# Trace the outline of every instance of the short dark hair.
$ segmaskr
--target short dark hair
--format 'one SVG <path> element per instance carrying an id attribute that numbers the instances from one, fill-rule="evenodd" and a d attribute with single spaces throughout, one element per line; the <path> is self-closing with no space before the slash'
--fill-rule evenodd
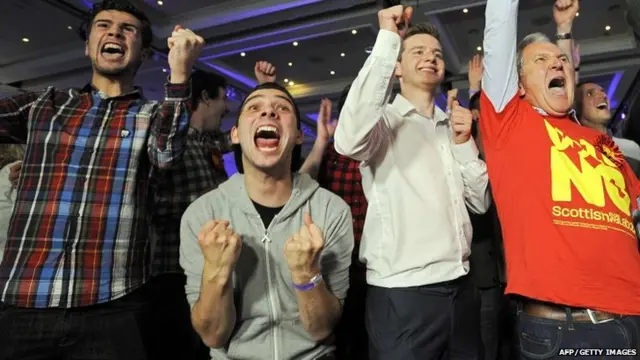
<path id="1" fill-rule="evenodd" d="M 95 18 L 100 12 L 113 10 L 127 13 L 133 16 L 141 22 L 142 26 L 142 41 L 143 49 L 150 48 L 153 38 L 153 34 L 150 21 L 146 15 L 127 0 L 104 0 L 101 2 L 94 4 L 91 10 L 88 14 L 78 30 L 80 35 L 85 41 L 88 39 L 93 22 Z"/>
<path id="2" fill-rule="evenodd" d="M 576 86 L 576 91 L 575 92 L 573 108 L 574 108 L 578 122 L 582 118 L 583 110 L 583 103 L 582 96 L 578 96 L 581 92 L 583 87 L 588 84 L 592 84 L 599 85 L 593 81 L 586 80 L 586 81 L 579 82 Z"/>
<path id="3" fill-rule="evenodd" d="M 217 74 L 200 70 L 195 70 L 191 76 L 192 98 L 192 109 L 196 109 L 202 99 L 202 92 L 205 91 L 211 99 L 215 99 L 221 96 L 219 88 L 223 88 L 225 92 L 226 90 L 227 83 L 225 78 Z"/>
<path id="4" fill-rule="evenodd" d="M 440 42 L 440 34 L 438 30 L 435 25 L 428 23 L 421 23 L 417 24 L 411 24 L 407 30 L 404 36 L 403 41 L 415 35 L 424 34 L 432 36 Z"/>
<path id="5" fill-rule="evenodd" d="M 352 85 L 353 84 L 349 84 L 343 89 L 341 93 L 337 104 L 338 112 L 339 113 L 340 113 L 343 107 L 349 92 Z"/>
<path id="6" fill-rule="evenodd" d="M 433 24 L 427 23 L 420 23 L 418 24 L 411 24 L 408 28 L 402 40 L 402 46 L 400 54 L 404 53 L 404 41 L 413 36 L 423 34 L 429 35 L 433 37 L 440 42 L 440 34 L 437 28 Z"/>
<path id="7" fill-rule="evenodd" d="M 293 105 L 297 123 L 297 128 L 301 130 L 301 118 L 299 109 L 293 97 L 285 87 L 273 82 L 267 82 L 258 85 L 248 94 L 242 102 L 239 109 L 238 119 L 236 121 L 236 126 L 238 125 L 243 108 L 246 102 L 250 97 L 253 92 L 265 89 L 274 89 L 283 92 L 289 99 Z M 293 148 L 291 167 L 292 173 L 297 172 L 302 165 L 302 146 L 297 144 Z M 238 172 L 243 174 L 244 170 L 242 162 L 242 149 L 240 144 L 232 144 L 232 149 L 234 153 L 234 158 Z"/>
<path id="8" fill-rule="evenodd" d="M 480 91 L 478 91 L 471 96 L 469 102 L 469 110 L 480 110 Z"/>

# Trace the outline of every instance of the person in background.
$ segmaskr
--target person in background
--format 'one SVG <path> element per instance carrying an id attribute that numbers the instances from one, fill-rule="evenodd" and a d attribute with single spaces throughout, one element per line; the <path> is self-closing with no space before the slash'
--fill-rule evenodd
<path id="1" fill-rule="evenodd" d="M 209 352 L 191 326 L 190 315 L 190 307 L 186 299 L 185 291 L 186 277 L 179 263 L 180 223 L 182 216 L 190 204 L 202 195 L 214 189 L 228 178 L 222 160 L 222 154 L 231 151 L 229 138 L 219 130 L 224 116 L 228 113 L 226 90 L 226 79 L 216 74 L 196 70 L 191 76 L 192 97 L 191 102 L 192 113 L 189 123 L 182 160 L 169 169 L 152 168 L 151 185 L 154 206 L 151 224 L 150 235 L 154 258 L 152 264 L 152 277 L 146 287 L 149 302 L 148 323 L 148 343 L 154 345 L 148 347 L 149 359 L 209 359 Z"/>
<path id="2" fill-rule="evenodd" d="M 8 230 L 16 196 L 16 190 L 18 177 L 16 175 L 20 171 L 22 160 L 24 156 L 24 146 L 13 144 L 0 144 L 0 263 L 2 259 L 7 238 L 7 230 Z"/>
<path id="3" fill-rule="evenodd" d="M 609 136 L 576 123 L 570 111 L 573 104 L 575 88 L 574 69 L 568 53 L 540 33 L 528 35 L 517 44 L 518 0 L 488 0 L 485 11 L 484 52 L 484 70 L 480 100 L 480 130 L 494 197 L 502 228 L 507 267 L 507 293 L 519 296 L 518 335 L 521 357 L 527 359 L 556 359 L 563 355 L 557 349 L 639 349 L 640 309 L 640 256 L 632 215 L 638 208 L 640 183 Z M 578 0 L 557 0 L 553 6 L 554 17 L 561 28 L 570 29 L 579 9 Z"/>
<path id="4" fill-rule="evenodd" d="M 359 162 L 337 153 L 332 141 L 337 122 L 331 120 L 332 102 L 327 99 L 323 99 L 318 116 L 317 131 L 318 135 L 311 152 L 301 171 L 308 171 L 312 177 L 316 177 L 319 185 L 339 196 L 350 206 L 353 222 L 354 239 L 355 243 L 350 271 L 350 284 L 342 318 L 336 330 L 337 358 L 342 359 L 369 359 L 368 340 L 365 324 L 365 303 L 367 286 L 366 281 L 366 268 L 359 259 L 359 249 L 367 208 L 367 201 L 362 188 L 362 181 Z M 350 84 L 343 89 L 338 102 L 338 114 L 342 111 L 343 106 L 350 89 Z"/>
<path id="5" fill-rule="evenodd" d="M 583 82 L 577 85 L 575 104 L 576 115 L 579 121 L 582 125 L 593 129 L 601 133 L 611 136 L 613 140 L 634 170 L 635 169 L 640 169 L 640 146 L 634 141 L 618 137 L 614 137 L 609 128 L 612 118 L 610 106 L 610 100 L 602 87 L 593 82 Z"/>
<path id="6" fill-rule="evenodd" d="M 339 197 L 321 188 L 306 174 L 297 173 L 303 137 L 299 110 L 289 92 L 278 84 L 267 82 L 257 86 L 241 104 L 239 118 L 231 133 L 239 172 L 217 188 L 196 200 L 188 209 L 182 219 L 180 262 L 187 276 L 187 296 L 192 308 L 192 324 L 203 340 L 211 349 L 211 356 L 215 359 L 335 359 L 332 333 L 340 315 L 349 284 L 348 278 L 353 244 L 353 233 L 349 208 Z"/>
<path id="7" fill-rule="evenodd" d="M 488 179 L 484 162 L 478 158 L 478 150 L 471 136 L 472 114 L 453 98 L 449 99 L 446 113 L 435 106 L 436 92 L 444 77 L 445 66 L 437 29 L 429 24 L 409 25 L 413 9 L 399 5 L 379 11 L 378 16 L 380 28 L 373 50 L 352 85 L 340 114 L 334 144 L 337 152 L 360 162 L 363 186 L 368 202 L 368 206 L 360 250 L 360 258 L 367 267 L 366 325 L 370 343 L 369 354 L 372 359 L 438 359 L 444 356 L 453 359 L 479 359 L 482 355 L 479 325 L 479 306 L 474 286 L 468 276 L 470 247 L 472 232 L 467 207 L 477 213 L 485 213 L 490 203 L 487 189 Z M 392 103 L 388 103 L 394 75 L 400 80 L 401 92 Z"/>
<path id="8" fill-rule="evenodd" d="M 177 25 L 168 40 L 170 75 L 166 84 L 165 101 L 147 101 L 133 84 L 135 75 L 142 63 L 152 55 L 151 44 L 153 36 L 149 19 L 127 0 L 105 0 L 93 6 L 83 27 L 86 36 L 85 51 L 93 69 L 91 82 L 82 89 L 59 90 L 51 87 L 40 93 L 29 92 L 0 101 L 0 140 L 27 144 L 4 255 L 0 268 L 0 359 L 45 359 L 54 358 L 99 359 L 146 359 L 142 321 L 146 310 L 143 286 L 149 278 L 148 189 L 150 167 L 167 168 L 180 161 L 191 112 L 189 77 L 204 40 L 186 28 Z"/>

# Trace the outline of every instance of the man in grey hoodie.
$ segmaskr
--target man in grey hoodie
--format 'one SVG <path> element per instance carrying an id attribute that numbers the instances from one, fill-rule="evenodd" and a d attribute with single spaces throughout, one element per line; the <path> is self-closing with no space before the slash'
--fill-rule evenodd
<path id="1" fill-rule="evenodd" d="M 303 140 L 298 109 L 288 91 L 276 83 L 264 83 L 255 88 L 242 104 L 238 121 L 231 134 L 236 150 L 236 162 L 240 173 L 197 200 L 189 207 L 182 218 L 181 231 L 180 262 L 187 276 L 186 294 L 192 309 L 192 324 L 211 351 L 212 359 L 333 359 L 332 329 L 341 316 L 341 308 L 348 289 L 353 236 L 352 219 L 349 208 L 343 200 L 322 188 L 306 174 L 295 174 L 300 162 L 300 146 Z"/>

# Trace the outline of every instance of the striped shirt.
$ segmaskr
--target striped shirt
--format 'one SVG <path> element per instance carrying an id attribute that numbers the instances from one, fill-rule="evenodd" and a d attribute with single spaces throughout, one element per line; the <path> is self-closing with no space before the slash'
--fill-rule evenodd
<path id="1" fill-rule="evenodd" d="M 151 166 L 170 167 L 181 158 L 190 116 L 190 85 L 167 84 L 165 102 L 146 101 L 139 91 L 115 97 L 109 97 L 89 86 L 81 90 L 60 91 L 50 87 L 41 93 L 27 93 L 0 101 L 0 141 L 26 142 L 27 146 L 4 256 L 0 265 L 0 282 L 1 300 L 8 305 L 39 308 L 54 307 L 69 308 L 103 303 L 124 296 L 144 284 L 149 275 L 150 259 L 147 216 L 149 175 Z"/>
<path id="2" fill-rule="evenodd" d="M 180 163 L 170 169 L 154 169 L 151 180 L 154 197 L 154 209 L 150 232 L 154 257 L 152 267 L 152 275 L 184 272 L 179 263 L 180 225 L 182 216 L 190 204 L 202 195 L 214 189 L 228 178 L 222 160 L 222 153 L 231 151 L 229 134 L 215 133 L 202 133 L 191 127 L 188 132 L 183 159 Z"/>

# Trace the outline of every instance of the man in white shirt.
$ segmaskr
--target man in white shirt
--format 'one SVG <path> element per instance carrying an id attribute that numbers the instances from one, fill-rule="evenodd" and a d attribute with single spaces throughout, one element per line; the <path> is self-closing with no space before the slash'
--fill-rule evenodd
<path id="1" fill-rule="evenodd" d="M 12 213 L 16 197 L 16 186 L 24 152 L 24 146 L 15 144 L 1 144 L 0 147 L 0 261 L 1 263 L 4 252 L 7 239 L 7 230 L 9 226 Z"/>
<path id="2" fill-rule="evenodd" d="M 373 50 L 352 86 L 341 113 L 334 140 L 337 152 L 361 162 L 362 184 L 369 204 L 360 249 L 360 258 L 367 268 L 367 282 L 370 286 L 367 296 L 366 322 L 370 340 L 370 355 L 372 359 L 438 359 L 445 355 L 452 359 L 478 359 L 481 353 L 478 322 L 479 308 L 473 287 L 468 278 L 470 246 L 472 231 L 466 205 L 475 213 L 484 213 L 489 206 L 486 165 L 478 158 L 478 150 L 470 135 L 471 113 L 452 100 L 447 114 L 435 106 L 436 91 L 444 76 L 443 53 L 436 28 L 428 24 L 407 27 L 413 10 L 399 5 L 378 12 L 380 30 Z M 400 80 L 401 91 L 392 104 L 388 103 L 394 75 Z"/>

